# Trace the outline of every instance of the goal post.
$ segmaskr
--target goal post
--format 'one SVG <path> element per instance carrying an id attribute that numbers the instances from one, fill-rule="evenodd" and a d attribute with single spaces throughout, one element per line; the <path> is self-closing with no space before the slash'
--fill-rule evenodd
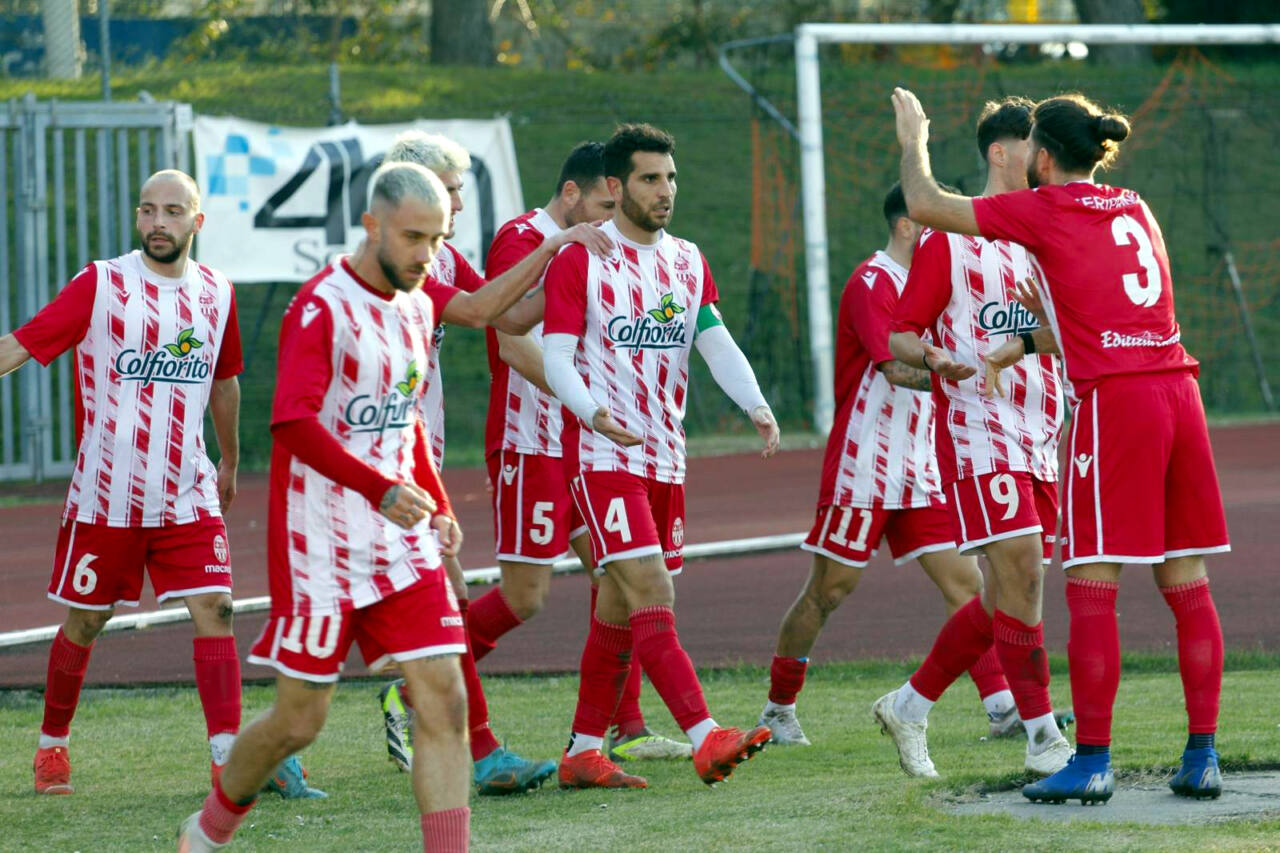
<path id="1" fill-rule="evenodd" d="M 867 45 L 1031 45 L 1081 43 L 1087 45 L 1125 44 L 1210 46 L 1280 44 L 1280 25 L 1107 25 L 865 24 L 809 23 L 798 25 L 794 35 L 796 129 L 799 143 L 800 191 L 803 213 L 803 247 L 813 402 L 812 415 L 815 428 L 823 434 L 829 431 L 834 413 L 833 376 L 833 331 L 831 302 L 826 160 L 824 142 L 820 46 L 826 44 Z M 892 123 L 888 89 L 884 90 L 883 112 L 868 119 Z M 1269 398 L 1264 374 L 1259 376 L 1264 398 Z M 1251 335 L 1247 313 L 1241 317 Z M 1255 346 L 1254 359 L 1262 370 Z"/>

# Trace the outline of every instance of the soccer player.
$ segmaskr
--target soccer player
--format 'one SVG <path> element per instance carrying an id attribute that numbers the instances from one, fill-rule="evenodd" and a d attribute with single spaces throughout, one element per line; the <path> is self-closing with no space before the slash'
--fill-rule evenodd
<path id="1" fill-rule="evenodd" d="M 892 356 L 888 347 L 890 325 L 907 277 L 920 227 L 909 219 L 901 189 L 896 183 L 884 197 L 883 212 L 889 231 L 888 245 L 862 262 L 850 276 L 841 298 L 837 333 L 836 416 L 827 444 L 815 523 L 802 548 L 813 553 L 809 578 L 782 620 L 771 668 L 769 696 L 758 723 L 770 727 L 774 744 L 810 745 L 796 717 L 795 705 L 806 675 L 808 656 L 827 618 L 854 589 L 881 540 L 886 538 L 897 565 L 915 559 L 940 589 L 949 614 L 982 592 L 982 576 L 973 557 L 962 557 L 956 549 L 953 516 L 942 490 L 934 447 L 934 408 L 929 371 L 908 366 Z M 1017 730 L 1017 713 L 993 651 L 970 668 L 996 737 Z"/>
<path id="2" fill-rule="evenodd" d="M 1204 555 L 1229 550 L 1225 518 L 1196 377 L 1199 364 L 1181 347 L 1168 259 L 1160 228 L 1146 203 L 1134 191 L 1093 182 L 1097 168 L 1110 166 L 1131 129 L 1126 118 L 1103 111 L 1078 93 L 1050 98 L 1035 106 L 1028 159 L 1028 189 L 974 200 L 940 191 L 930 176 L 926 143 L 928 122 L 915 96 L 896 89 L 893 98 L 902 149 L 902 181 L 912 215 L 935 228 L 1021 243 L 1038 258 L 1049 327 L 1012 340 L 991 354 L 992 384 L 1011 353 L 1060 351 L 1074 412 L 1065 495 L 1064 556 L 1070 617 L 1069 668 L 1078 726 L 1076 755 L 1060 773 L 1022 789 L 1030 800 L 1105 802 L 1115 790 L 1109 752 L 1111 715 L 1121 670 L 1115 605 L 1121 563 L 1151 564 L 1155 582 L 1175 616 L 1189 733 L 1180 768 L 1169 784 L 1177 795 L 1218 797 L 1222 783 L 1214 744 L 1220 695 L 1223 649 L 1220 623 L 1209 589 Z"/>
<path id="3" fill-rule="evenodd" d="M 1059 731 L 1050 700 L 1048 660 L 1043 647 L 1042 600 L 1043 564 L 1050 559 L 1057 527 L 1057 456 L 1063 409 L 1055 356 L 1041 355 L 1017 368 L 1009 399 L 990 399 L 982 394 L 972 368 L 947 374 L 944 364 L 974 364 L 1009 335 L 1029 335 L 1039 324 L 1014 298 L 1018 283 L 1035 274 L 1035 260 L 1018 244 L 925 229 L 895 315 L 888 348 L 905 363 L 938 370 L 934 393 L 938 408 L 938 454 L 944 484 L 959 522 L 962 553 L 984 553 L 990 566 L 985 600 L 975 596 L 944 625 L 927 659 L 902 687 L 876 701 L 873 711 L 885 731 L 894 737 L 902 767 L 914 775 L 936 776 L 926 743 L 927 713 L 946 688 L 974 661 L 995 651 L 1028 734 L 1025 769 L 1045 777 L 1059 771 L 1071 756 L 1071 747 Z M 984 197 L 1024 188 L 1032 103 L 1019 97 L 986 104 L 977 123 L 977 145 L 989 169 Z"/>
<path id="4" fill-rule="evenodd" d="M 468 767 L 464 721 L 465 691 L 457 657 L 465 652 L 465 630 L 441 563 L 441 552 L 455 552 L 462 538 L 428 448 L 425 370 L 434 322 L 432 303 L 420 287 L 448 228 L 448 201 L 445 189 L 432 172 L 414 164 L 386 163 L 371 176 L 370 207 L 361 217 L 367 237 L 355 255 L 340 258 L 303 286 L 287 310 L 282 324 L 272 428 L 273 439 L 268 526 L 268 561 L 273 610 L 248 658 L 278 670 L 276 702 L 237 737 L 228 763 L 201 809 L 183 823 L 179 850 L 202 851 L 226 846 L 254 804 L 254 796 L 276 762 L 312 742 L 322 728 L 342 665 L 353 642 L 370 643 L 399 663 L 418 709 L 416 746 L 423 759 L 414 766 L 413 786 L 421 816 L 424 850 L 464 850 L 469 836 Z"/>
<path id="5" fill-rule="evenodd" d="M 33 356 L 42 366 L 75 347 L 78 457 L 64 509 L 48 596 L 69 609 L 51 647 L 44 700 L 44 716 L 34 763 L 36 793 L 71 794 L 69 736 L 94 641 L 120 605 L 137 606 L 145 567 L 158 600 L 183 599 L 193 620 L 195 680 L 207 724 L 213 775 L 221 769 L 241 719 L 240 667 L 232 631 L 231 566 L 223 514 L 235 499 L 238 458 L 239 375 L 242 361 L 233 287 L 222 273 L 188 259 L 192 238 L 204 223 L 197 184 L 185 173 L 165 169 L 150 176 L 141 189 L 135 217 L 142 250 L 90 264 L 26 324 L 0 339 L 0 376 L 12 372 Z M 205 409 L 210 410 L 221 456 L 216 470 L 207 456 L 203 438 Z"/>
<path id="6" fill-rule="evenodd" d="M 569 246 L 556 257 L 547 271 L 544 369 L 549 387 L 569 410 L 562 439 L 573 499 L 588 526 L 596 570 L 603 575 L 584 654 L 577 712 L 559 773 L 561 787 L 646 787 L 645 779 L 627 774 L 602 754 L 603 739 L 624 684 L 632 650 L 693 747 L 695 771 L 707 785 L 725 779 L 737 765 L 764 747 L 770 731 L 762 725 L 748 732 L 718 726 L 710 714 L 694 669 L 675 632 L 671 573 L 681 571 L 684 536 L 685 412 L 690 348 L 697 346 L 718 385 L 748 414 L 764 441 L 765 458 L 777 452 L 779 430 L 747 361 L 724 326 L 714 305 L 719 297 L 707 263 L 695 245 L 667 234 L 676 192 L 673 137 L 647 124 L 620 125 L 604 147 L 605 175 L 618 208 L 604 229 L 617 248 L 606 258 L 592 257 L 584 248 Z"/>
<path id="7" fill-rule="evenodd" d="M 574 241 L 587 241 L 597 253 L 610 248 L 598 230 L 587 223 L 561 231 L 487 282 L 447 240 L 434 260 L 424 286 L 440 320 L 430 345 L 427 372 L 426 426 L 437 471 L 442 469 L 445 445 L 443 387 L 439 358 L 446 322 L 480 328 L 491 323 L 508 333 L 523 334 L 540 318 L 543 300 L 522 298 L 541 278 L 547 264 L 563 244 Z M 488 795 L 518 793 L 538 787 L 556 771 L 553 760 L 531 761 L 502 746 L 490 729 L 487 703 L 471 651 L 462 656 L 462 670 L 467 685 L 470 744 L 477 792 Z M 433 171 L 445 187 L 449 197 L 448 237 L 452 237 L 462 205 L 463 174 L 471 167 L 470 155 L 462 146 L 444 136 L 409 131 L 398 136 L 386 154 L 385 162 L 411 162 Z M 384 686 L 379 694 L 389 755 L 400 769 L 409 771 L 413 754 L 411 735 L 412 698 L 400 680 Z M 467 589 L 463 571 L 455 554 L 445 554 L 445 565 L 465 623 L 468 619 Z M 385 657 L 369 646 L 372 664 Z"/>
<path id="8" fill-rule="evenodd" d="M 597 594 L 586 527 L 573 505 L 561 458 L 562 408 L 547 388 L 542 365 L 541 322 L 525 336 L 514 336 L 493 328 L 486 330 L 491 375 L 490 398 L 485 449 L 492 486 L 496 547 L 501 575 L 500 585 L 470 605 L 467 619 L 471 649 L 477 661 L 493 650 L 499 638 L 542 610 L 550 587 L 551 565 L 573 548 L 592 577 L 592 608 Z M 567 227 L 612 218 L 615 204 L 604 178 L 603 143 L 587 141 L 575 147 L 563 164 L 554 196 L 544 207 L 523 214 L 500 228 L 487 255 L 486 273 L 491 279 L 505 272 Z M 655 733 L 648 728 L 640 707 L 641 665 L 633 656 L 624 693 L 612 720 L 608 754 L 615 761 L 634 759 L 688 759 L 692 747 Z"/>

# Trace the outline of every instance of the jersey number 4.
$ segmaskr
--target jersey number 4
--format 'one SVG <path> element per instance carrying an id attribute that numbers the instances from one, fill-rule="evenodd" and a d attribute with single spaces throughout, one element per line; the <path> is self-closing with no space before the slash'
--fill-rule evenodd
<path id="1" fill-rule="evenodd" d="M 1126 214 L 1120 214 L 1112 220 L 1112 234 L 1117 246 L 1135 245 L 1139 263 L 1142 268 L 1142 273 L 1126 273 L 1122 275 L 1122 282 L 1126 293 L 1133 303 L 1141 307 L 1150 307 L 1156 304 L 1161 294 L 1161 276 L 1151 240 L 1144 228 L 1132 217 Z"/>

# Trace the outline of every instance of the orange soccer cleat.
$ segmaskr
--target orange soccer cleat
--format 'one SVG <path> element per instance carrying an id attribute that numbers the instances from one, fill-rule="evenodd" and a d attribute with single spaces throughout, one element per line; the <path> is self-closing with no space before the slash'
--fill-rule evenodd
<path id="1" fill-rule="evenodd" d="M 70 779 L 71 770 L 67 748 L 62 745 L 48 748 L 38 749 L 33 764 L 35 779 L 35 791 L 39 794 L 70 794 L 74 792 Z"/>
<path id="2" fill-rule="evenodd" d="M 647 788 L 647 780 L 642 777 L 631 775 L 622 770 L 619 766 L 605 757 L 599 749 L 591 749 L 570 757 L 566 753 L 562 758 L 558 769 L 559 787 L 563 789 L 576 788 Z"/>
<path id="3" fill-rule="evenodd" d="M 702 781 L 709 786 L 725 780 L 739 764 L 749 759 L 756 753 L 764 749 L 771 736 L 771 730 L 766 726 L 758 726 L 746 732 L 734 727 L 717 727 L 710 732 L 694 755 L 694 767 Z"/>

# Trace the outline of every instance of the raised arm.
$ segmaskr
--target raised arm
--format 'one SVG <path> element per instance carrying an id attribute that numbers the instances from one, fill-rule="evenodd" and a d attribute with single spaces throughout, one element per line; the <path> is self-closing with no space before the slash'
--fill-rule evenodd
<path id="1" fill-rule="evenodd" d="M 896 120 L 897 137 L 903 149 L 900 170 L 901 184 L 911 219 L 917 222 L 943 231 L 973 235 L 980 234 L 971 198 L 946 192 L 940 188 L 932 174 L 927 147 L 929 122 L 916 96 L 908 90 L 895 88 L 892 97 Z"/>
<path id="2" fill-rule="evenodd" d="M 212 384 L 209 409 L 220 453 L 217 475 L 218 479 L 217 485 L 221 509 L 224 513 L 228 510 L 237 494 L 237 474 L 239 454 L 238 428 L 241 393 L 237 377 L 233 376 L 222 380 L 215 379 Z"/>

